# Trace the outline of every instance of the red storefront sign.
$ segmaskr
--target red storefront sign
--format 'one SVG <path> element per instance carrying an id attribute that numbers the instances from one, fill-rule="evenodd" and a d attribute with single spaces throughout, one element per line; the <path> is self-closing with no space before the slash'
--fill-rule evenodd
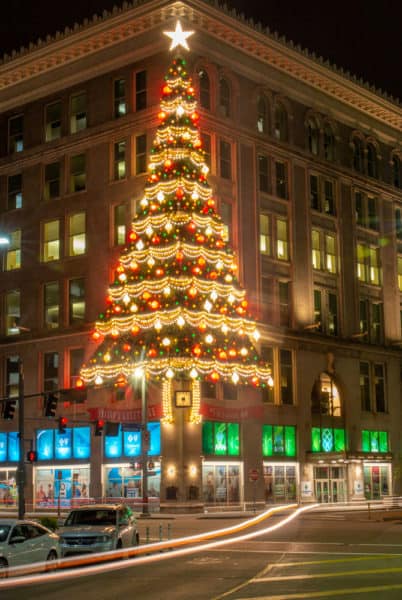
<path id="1" fill-rule="evenodd" d="M 201 415 L 207 420 L 211 420 L 227 422 L 240 422 L 249 419 L 263 419 L 263 406 L 261 405 L 248 406 L 239 408 L 218 406 L 202 403 L 200 410 Z"/>
<path id="2" fill-rule="evenodd" d="M 91 420 L 95 420 L 102 419 L 109 422 L 114 422 L 121 423 L 126 422 L 130 423 L 141 422 L 142 414 L 141 408 L 127 409 L 112 409 L 99 407 L 101 408 L 89 408 L 88 410 Z M 159 420 L 162 416 L 162 406 L 159 404 L 148 406 L 147 420 Z"/>

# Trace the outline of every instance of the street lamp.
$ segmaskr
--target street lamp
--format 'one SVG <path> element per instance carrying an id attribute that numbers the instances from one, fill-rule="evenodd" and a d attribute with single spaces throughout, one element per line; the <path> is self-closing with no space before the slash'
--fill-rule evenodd
<path id="1" fill-rule="evenodd" d="M 141 443 L 142 482 L 142 517 L 149 517 L 150 515 L 149 511 L 148 492 L 148 460 L 149 438 L 149 434 L 147 426 L 148 422 L 148 407 L 146 389 L 146 372 L 144 367 L 140 367 L 135 370 L 135 377 L 141 377 Z M 144 349 L 142 349 L 141 356 L 141 363 L 144 356 Z"/>

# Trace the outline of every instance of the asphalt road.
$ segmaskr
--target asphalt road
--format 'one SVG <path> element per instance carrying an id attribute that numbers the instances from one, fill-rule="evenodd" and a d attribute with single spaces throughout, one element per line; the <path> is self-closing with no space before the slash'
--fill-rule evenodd
<path id="1" fill-rule="evenodd" d="M 139 564 L 108 573 L 67 579 L 61 582 L 0 591 L 1 600 L 26 600 L 30 598 L 45 598 L 49 600 L 196 600 L 230 600 L 261 599 L 278 600 L 332 598 L 375 600 L 402 599 L 402 520 L 379 522 L 368 520 L 365 513 L 331 513 L 306 513 L 283 528 L 256 538 L 199 553 L 166 559 L 149 565 Z M 202 530 L 224 527 L 234 523 L 223 519 L 204 521 L 200 520 L 192 526 Z M 177 520 L 171 528 L 173 532 L 185 523 Z"/>

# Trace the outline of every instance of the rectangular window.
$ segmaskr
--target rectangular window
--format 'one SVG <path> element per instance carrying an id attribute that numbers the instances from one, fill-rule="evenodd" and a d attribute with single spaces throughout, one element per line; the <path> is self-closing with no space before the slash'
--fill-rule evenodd
<path id="1" fill-rule="evenodd" d="M 287 220 L 277 219 L 276 223 L 277 245 L 277 258 L 280 260 L 285 260 L 285 261 L 289 260 L 288 235 Z"/>
<path id="2" fill-rule="evenodd" d="M 338 303 L 337 294 L 328 292 L 328 307 L 327 330 L 328 335 L 338 335 Z"/>
<path id="3" fill-rule="evenodd" d="M 357 270 L 358 280 L 375 285 L 380 285 L 381 277 L 381 273 L 379 261 L 379 249 L 371 247 L 361 243 L 357 243 Z"/>
<path id="4" fill-rule="evenodd" d="M 142 110 L 146 108 L 147 104 L 147 75 L 145 70 L 135 73 L 135 101 L 136 111 Z"/>
<path id="5" fill-rule="evenodd" d="M 321 290 L 314 290 L 314 323 L 317 325 L 316 330 L 318 331 L 322 331 L 323 329 L 323 325 L 322 302 L 322 294 Z"/>
<path id="6" fill-rule="evenodd" d="M 19 379 L 20 375 L 19 364 L 19 356 L 14 355 L 7 358 L 6 363 L 6 375 L 5 379 L 6 387 L 6 396 L 10 398 L 14 397 L 18 397 L 19 393 Z"/>
<path id="7" fill-rule="evenodd" d="M 310 175 L 310 205 L 313 210 L 318 210 L 320 209 L 319 186 L 319 181 L 318 176 L 314 175 Z"/>
<path id="8" fill-rule="evenodd" d="M 371 303 L 371 319 L 370 338 L 370 342 L 374 344 L 381 344 L 383 341 L 383 307 L 381 303 Z"/>
<path id="9" fill-rule="evenodd" d="M 59 389 L 59 354 L 56 352 L 46 352 L 43 357 L 43 388 L 44 392 L 48 392 Z"/>
<path id="10" fill-rule="evenodd" d="M 84 348 L 77 348 L 73 349 L 70 349 L 69 354 L 69 388 L 75 388 L 80 375 L 80 370 L 84 362 Z M 81 398 L 81 402 L 85 399 L 83 395 L 79 396 L 77 394 L 77 398 L 79 397 Z"/>
<path id="11" fill-rule="evenodd" d="M 380 222 L 379 219 L 379 203 L 378 198 L 368 195 L 360 191 L 355 191 L 355 209 L 356 225 L 375 231 L 379 231 Z"/>
<path id="12" fill-rule="evenodd" d="M 61 129 L 62 109 L 62 105 L 61 101 L 57 101 L 46 106 L 45 109 L 45 141 L 48 142 L 57 139 L 61 138 Z"/>
<path id="13" fill-rule="evenodd" d="M 85 212 L 81 212 L 69 216 L 69 256 L 75 256 L 84 254 L 86 251 L 86 216 Z"/>
<path id="14" fill-rule="evenodd" d="M 311 433 L 312 452 L 344 452 L 346 449 L 346 437 L 344 429 L 313 427 Z"/>
<path id="15" fill-rule="evenodd" d="M 274 352 L 272 347 L 262 346 L 261 349 L 261 357 L 270 369 L 272 375 L 274 372 Z M 268 385 L 262 389 L 262 399 L 264 403 L 274 404 L 275 399 L 274 396 L 274 385 Z"/>
<path id="16" fill-rule="evenodd" d="M 360 362 L 360 388 L 361 410 L 364 411 L 370 411 L 371 409 L 370 379 L 370 364 L 366 362 Z"/>
<path id="17" fill-rule="evenodd" d="M 72 324 L 83 323 L 85 318 L 85 280 L 82 278 L 78 279 L 74 279 L 69 281 L 69 323 Z"/>
<path id="18" fill-rule="evenodd" d="M 136 175 L 147 172 L 147 141 L 146 134 L 136 136 Z"/>
<path id="19" fill-rule="evenodd" d="M 290 286 L 289 282 L 279 281 L 278 284 L 279 311 L 279 323 L 281 327 L 289 327 L 290 323 L 290 295 L 289 290 Z"/>
<path id="20" fill-rule="evenodd" d="M 286 199 L 288 198 L 288 190 L 287 173 L 287 169 L 286 164 L 280 161 L 275 161 L 275 184 L 276 194 L 279 198 Z"/>
<path id="21" fill-rule="evenodd" d="M 402 211 L 400 208 L 396 208 L 395 211 L 395 227 L 397 240 L 400 241 L 402 240 Z"/>
<path id="22" fill-rule="evenodd" d="M 5 270 L 9 271 L 21 268 L 21 230 L 17 229 L 9 234 L 10 242 L 7 248 L 5 256 Z"/>
<path id="23" fill-rule="evenodd" d="M 386 412 L 385 391 L 385 379 L 384 364 L 373 364 L 374 386 L 374 410 L 377 412 Z"/>
<path id="24" fill-rule="evenodd" d="M 258 172 L 259 190 L 262 192 L 269 193 L 270 188 L 269 183 L 269 162 L 267 156 L 259 155 L 258 158 Z"/>
<path id="25" fill-rule="evenodd" d="M 22 174 L 21 173 L 17 174 L 8 176 L 7 181 L 8 186 L 7 205 L 7 209 L 10 210 L 18 209 L 22 208 L 23 201 L 22 178 Z"/>
<path id="26" fill-rule="evenodd" d="M 15 153 L 23 151 L 24 147 L 24 119 L 23 115 L 19 115 L 10 118 L 8 122 L 8 153 Z"/>
<path id="27" fill-rule="evenodd" d="M 388 432 L 384 431 L 362 430 L 362 452 L 378 452 L 385 453 L 389 451 Z"/>
<path id="28" fill-rule="evenodd" d="M 205 154 L 204 159 L 206 164 L 210 169 L 212 164 L 211 159 L 211 136 L 207 134 L 203 133 L 201 134 L 202 148 L 203 149 Z"/>
<path id="29" fill-rule="evenodd" d="M 293 394 L 293 377 L 292 356 L 292 352 L 289 350 L 281 349 L 279 354 L 280 356 L 280 400 L 281 404 L 287 405 L 291 405 L 294 403 Z"/>
<path id="30" fill-rule="evenodd" d="M 355 210 L 356 224 L 362 226 L 366 225 L 365 224 L 364 210 L 363 201 L 363 196 L 361 192 L 355 192 Z"/>
<path id="31" fill-rule="evenodd" d="M 44 285 L 44 325 L 46 328 L 53 329 L 58 328 L 60 324 L 59 322 L 60 310 L 60 291 L 59 282 L 49 282 Z"/>
<path id="32" fill-rule="evenodd" d="M 324 241 L 325 263 L 325 269 L 330 273 L 336 273 L 337 269 L 336 260 L 336 240 L 334 235 L 329 234 L 325 233 L 324 236 Z"/>
<path id="33" fill-rule="evenodd" d="M 232 240 L 232 229 L 233 225 L 232 220 L 232 203 L 223 201 L 220 204 L 220 211 L 224 227 L 222 234 L 222 238 L 226 241 Z"/>
<path id="34" fill-rule="evenodd" d="M 113 170 L 113 176 L 115 180 L 125 179 L 126 175 L 126 141 L 122 140 L 114 144 Z"/>
<path id="35" fill-rule="evenodd" d="M 263 425 L 262 436 L 262 450 L 263 456 L 281 456 L 296 457 L 296 427 L 292 426 L 272 425 Z"/>
<path id="36" fill-rule="evenodd" d="M 48 200 L 60 197 L 60 188 L 61 166 L 59 161 L 45 165 L 44 175 L 44 200 Z"/>
<path id="37" fill-rule="evenodd" d="M 371 229 L 377 231 L 379 230 L 378 203 L 377 198 L 368 195 L 367 202 L 367 226 Z"/>
<path id="38" fill-rule="evenodd" d="M 71 157 L 70 162 L 70 192 L 72 193 L 86 190 L 86 158 L 85 154 L 79 154 Z"/>
<path id="39" fill-rule="evenodd" d="M 231 144 L 223 140 L 220 140 L 220 175 L 222 178 L 231 179 L 232 175 L 231 158 Z"/>
<path id="40" fill-rule="evenodd" d="M 5 301 L 6 305 L 6 335 L 18 335 L 20 332 L 19 326 L 21 314 L 20 309 L 20 290 L 13 290 L 6 293 Z"/>
<path id="41" fill-rule="evenodd" d="M 270 224 L 270 217 L 265 214 L 260 214 L 260 252 L 270 257 L 271 253 L 271 247 Z"/>
<path id="42" fill-rule="evenodd" d="M 114 245 L 121 245 L 125 244 L 126 240 L 126 208 L 125 204 L 121 204 L 114 207 L 113 218 L 114 216 Z"/>
<path id="43" fill-rule="evenodd" d="M 314 330 L 322 332 L 328 335 L 338 335 L 338 304 L 337 295 L 327 290 L 315 289 L 314 292 L 314 322 L 317 326 Z"/>
<path id="44" fill-rule="evenodd" d="M 59 220 L 53 220 L 55 221 L 50 221 L 43 224 L 43 237 L 42 258 L 43 262 L 48 262 L 58 260 L 60 259 L 60 224 Z"/>
<path id="45" fill-rule="evenodd" d="M 330 215 L 335 215 L 334 189 L 334 183 L 329 180 L 324 180 L 324 201 L 323 212 Z"/>
<path id="46" fill-rule="evenodd" d="M 78 132 L 87 128 L 87 97 L 86 92 L 81 92 L 72 96 L 70 100 L 70 133 L 74 134 Z"/>
<path id="47" fill-rule="evenodd" d="M 117 118 L 124 116 L 127 112 L 126 87 L 126 83 L 125 79 L 118 79 L 114 81 L 114 117 Z"/>
<path id="48" fill-rule="evenodd" d="M 322 269 L 321 254 L 321 236 L 320 231 L 312 229 L 312 264 L 314 269 L 320 270 Z"/>
<path id="49" fill-rule="evenodd" d="M 202 426 L 202 431 L 203 451 L 205 454 L 221 456 L 239 456 L 240 452 L 240 426 L 236 423 L 226 423 L 205 421 Z"/>

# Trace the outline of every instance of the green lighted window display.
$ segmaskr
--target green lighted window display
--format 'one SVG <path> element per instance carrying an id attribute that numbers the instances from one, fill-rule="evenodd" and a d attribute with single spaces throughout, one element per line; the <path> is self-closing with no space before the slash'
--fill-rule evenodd
<path id="1" fill-rule="evenodd" d="M 225 423 L 207 421 L 203 423 L 203 450 L 204 454 L 222 456 L 237 456 L 240 454 L 239 431 L 239 424 L 233 423 Z"/>
<path id="2" fill-rule="evenodd" d="M 343 452 L 346 448 L 345 433 L 344 429 L 324 428 L 320 428 L 312 427 L 312 452 Z"/>
<path id="3" fill-rule="evenodd" d="M 388 433 L 384 431 L 362 430 L 362 452 L 389 452 L 388 439 Z"/>
<path id="4" fill-rule="evenodd" d="M 296 428 L 293 426 L 267 425 L 263 425 L 262 440 L 262 446 L 263 456 L 296 456 Z"/>

